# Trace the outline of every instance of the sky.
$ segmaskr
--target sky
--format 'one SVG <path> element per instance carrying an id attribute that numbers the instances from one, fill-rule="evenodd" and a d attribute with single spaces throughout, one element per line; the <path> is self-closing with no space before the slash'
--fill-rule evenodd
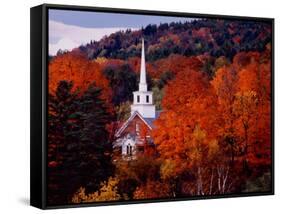
<path id="1" fill-rule="evenodd" d="M 77 11 L 66 10 L 50 9 L 49 12 L 49 55 L 55 55 L 59 49 L 64 50 L 71 50 L 83 44 L 89 43 L 92 39 L 93 40 L 99 41 L 103 36 L 108 35 L 117 31 L 129 29 L 136 30 L 149 24 L 155 24 L 175 22 L 183 22 L 193 20 L 189 18 L 144 15 L 127 14 L 109 13 L 99 12 Z"/>

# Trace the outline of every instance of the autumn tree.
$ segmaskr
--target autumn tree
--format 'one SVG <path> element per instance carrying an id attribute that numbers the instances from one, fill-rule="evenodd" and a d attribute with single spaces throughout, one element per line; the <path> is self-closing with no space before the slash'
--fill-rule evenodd
<path id="1" fill-rule="evenodd" d="M 115 161 L 115 165 L 116 169 L 115 174 L 119 181 L 118 187 L 120 194 L 129 196 L 129 198 L 133 198 L 136 188 L 141 186 L 145 187 L 148 181 L 156 181 L 160 179 L 160 160 L 158 160 L 154 157 L 150 155 L 146 155 L 145 153 L 138 155 L 137 159 L 130 161 L 124 160 L 121 158 Z"/>
<path id="2" fill-rule="evenodd" d="M 110 86 L 113 92 L 112 102 L 116 105 L 118 105 L 129 100 L 132 100 L 132 92 L 136 90 L 137 90 L 137 76 L 136 74 L 128 64 L 122 64 L 118 66 L 111 66 L 109 61 L 105 67 L 103 71 L 103 72 L 110 84 Z"/>
<path id="3" fill-rule="evenodd" d="M 217 104 L 216 97 L 206 76 L 202 73 L 191 70 L 187 70 L 178 74 L 175 79 L 171 81 L 165 89 L 165 95 L 162 102 L 163 110 L 164 110 L 159 119 L 155 122 L 156 126 L 155 131 L 153 131 L 154 140 L 161 154 L 168 159 L 171 158 L 175 160 L 180 159 L 186 156 L 187 143 L 196 126 L 200 125 L 201 129 L 208 130 L 208 135 L 212 138 L 216 137 L 217 124 L 215 121 L 219 119 L 217 112 Z"/>
<path id="4" fill-rule="evenodd" d="M 131 114 L 131 110 L 130 105 L 131 107 L 131 102 L 129 101 L 121 103 L 115 107 L 116 116 L 116 120 L 122 122 L 126 121 L 130 116 Z"/>
<path id="5" fill-rule="evenodd" d="M 239 166 L 245 171 L 240 176 L 246 176 L 245 172 L 250 173 L 257 173 L 256 166 L 268 165 L 270 161 L 270 106 L 271 93 L 270 86 L 270 61 L 269 56 L 265 53 L 249 52 L 251 53 L 240 53 L 235 56 L 232 65 L 224 66 L 217 71 L 212 83 L 218 98 L 219 105 L 218 110 L 223 119 L 219 131 L 219 140 L 221 147 L 230 158 L 232 163 L 237 160 L 235 167 L 238 174 Z"/>
<path id="6" fill-rule="evenodd" d="M 157 88 L 159 87 L 154 87 L 152 88 L 153 96 L 153 102 L 156 108 L 156 110 L 160 111 L 162 108 L 161 103 L 163 98 L 164 92 L 164 90 L 162 89 Z"/>
<path id="7" fill-rule="evenodd" d="M 109 86 L 109 82 L 103 74 L 99 64 L 93 61 L 88 60 L 86 56 L 81 53 L 77 51 L 74 51 L 66 53 L 57 56 L 53 58 L 49 64 L 49 93 L 54 94 L 58 85 L 60 81 L 64 80 L 73 82 L 72 92 L 77 91 L 81 94 L 88 89 L 89 85 L 94 82 L 98 87 L 102 89 L 101 97 L 105 100 L 108 105 L 110 105 L 112 97 L 112 92 Z"/>
<path id="8" fill-rule="evenodd" d="M 169 185 L 160 181 L 153 181 L 149 180 L 144 184 L 140 186 L 138 186 L 134 192 L 133 197 L 133 199 L 155 199 L 164 198 L 168 198 L 172 196 L 171 194 Z"/>
<path id="9" fill-rule="evenodd" d="M 205 74 L 192 70 L 187 70 L 178 73 L 174 80 L 170 81 L 168 85 L 165 89 L 165 95 L 162 102 L 163 108 L 163 112 L 155 123 L 157 127 L 153 131 L 154 141 L 162 159 L 169 160 L 167 168 L 165 177 L 178 177 L 188 170 L 192 171 L 194 169 L 195 180 L 198 194 L 205 194 L 202 185 L 202 178 L 203 170 L 208 171 L 208 167 L 203 163 L 207 156 L 211 142 L 216 140 L 220 118 L 217 112 L 218 105 L 215 93 Z"/>
<path id="10" fill-rule="evenodd" d="M 169 79 L 171 79 L 178 73 L 187 70 L 199 70 L 202 68 L 203 64 L 199 57 L 188 57 L 177 54 L 171 54 L 169 57 L 155 61 L 153 64 L 157 69 L 157 76 L 160 80 L 162 73 L 169 71 L 168 73 Z"/>
<path id="11" fill-rule="evenodd" d="M 235 105 L 237 117 L 238 117 L 236 122 L 237 130 L 241 137 L 240 140 L 244 154 L 244 160 L 252 162 L 253 164 L 258 162 L 269 163 L 270 155 L 270 144 L 271 140 L 270 133 L 270 122 L 271 114 L 270 110 L 271 100 L 271 90 L 270 86 L 271 78 L 270 69 L 271 61 L 265 54 L 255 53 L 242 54 L 237 55 L 234 59 L 234 65 L 239 69 L 238 78 L 236 86 L 238 92 L 236 96 L 236 100 Z"/>
<path id="12" fill-rule="evenodd" d="M 87 194 L 85 189 L 84 187 L 80 187 L 77 191 L 72 197 L 72 200 L 70 200 L 74 203 L 81 203 L 98 202 L 117 201 L 121 199 L 122 198 L 120 194 L 118 192 L 118 188 L 117 183 L 118 185 L 119 180 L 115 178 L 109 177 L 108 181 L 102 182 L 100 185 L 100 189 L 97 191 L 93 193 L 89 193 Z"/>
<path id="13" fill-rule="evenodd" d="M 219 136 L 219 141 L 226 154 L 228 154 L 230 158 L 232 163 L 234 163 L 235 154 L 238 148 L 237 142 L 238 140 L 238 136 L 236 132 L 235 125 L 236 116 L 235 112 L 234 105 L 236 98 L 237 89 L 236 88 L 236 83 L 238 78 L 237 76 L 237 72 L 236 68 L 224 66 L 217 70 L 214 78 L 211 82 L 212 85 L 218 98 L 218 107 L 217 111 L 218 111 L 222 119 L 219 128 L 218 132 Z"/>
<path id="14" fill-rule="evenodd" d="M 190 174 L 188 179 L 183 179 L 181 182 L 181 193 L 184 195 L 202 195 L 223 194 L 231 192 L 233 190 L 234 182 L 236 181 L 236 177 L 234 177 L 233 171 L 230 167 L 227 157 L 224 152 L 220 147 L 217 140 L 208 141 L 206 137 L 206 132 L 198 126 L 194 131 L 192 135 L 192 139 L 190 142 L 190 160 L 191 162 L 190 169 L 186 172 Z"/>

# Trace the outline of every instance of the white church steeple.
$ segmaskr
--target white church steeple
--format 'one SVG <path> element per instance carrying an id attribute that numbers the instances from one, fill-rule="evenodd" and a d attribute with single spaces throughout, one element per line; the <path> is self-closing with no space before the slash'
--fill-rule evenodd
<path id="1" fill-rule="evenodd" d="M 141 62 L 140 75 L 139 90 L 134 92 L 133 91 L 134 98 L 133 105 L 131 105 L 131 114 L 133 114 L 136 110 L 142 117 L 147 118 L 155 118 L 155 105 L 153 105 L 153 95 L 152 91 L 147 91 L 146 73 L 145 58 L 144 40 L 142 38 L 142 45 Z"/>
<path id="2" fill-rule="evenodd" d="M 142 46 L 141 61 L 140 76 L 139 91 L 147 91 L 146 75 L 145 59 L 144 41 L 144 39 L 142 39 Z"/>

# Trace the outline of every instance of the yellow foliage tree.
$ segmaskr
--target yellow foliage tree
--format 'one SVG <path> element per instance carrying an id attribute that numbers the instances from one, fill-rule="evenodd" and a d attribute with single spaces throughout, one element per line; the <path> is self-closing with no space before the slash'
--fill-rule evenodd
<path id="1" fill-rule="evenodd" d="M 117 186 L 119 182 L 120 181 L 116 178 L 114 178 L 110 177 L 106 183 L 106 181 L 101 183 L 101 187 L 99 191 L 93 192 L 95 193 L 86 194 L 85 189 L 84 187 L 80 187 L 77 192 L 73 195 L 72 200 L 73 203 L 79 203 L 105 201 L 116 201 L 121 199 L 121 196 L 119 195 Z"/>

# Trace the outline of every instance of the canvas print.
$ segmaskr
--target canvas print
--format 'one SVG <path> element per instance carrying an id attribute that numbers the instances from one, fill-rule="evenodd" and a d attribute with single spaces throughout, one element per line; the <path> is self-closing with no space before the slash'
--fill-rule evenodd
<path id="1" fill-rule="evenodd" d="M 48 9 L 48 47 L 49 53 L 48 66 L 47 191 L 48 206 L 105 202 L 120 202 L 180 199 L 203 197 L 241 195 L 272 192 L 272 107 L 272 27 L 271 22 L 260 20 L 189 17 L 183 17 L 75 10 Z"/>

